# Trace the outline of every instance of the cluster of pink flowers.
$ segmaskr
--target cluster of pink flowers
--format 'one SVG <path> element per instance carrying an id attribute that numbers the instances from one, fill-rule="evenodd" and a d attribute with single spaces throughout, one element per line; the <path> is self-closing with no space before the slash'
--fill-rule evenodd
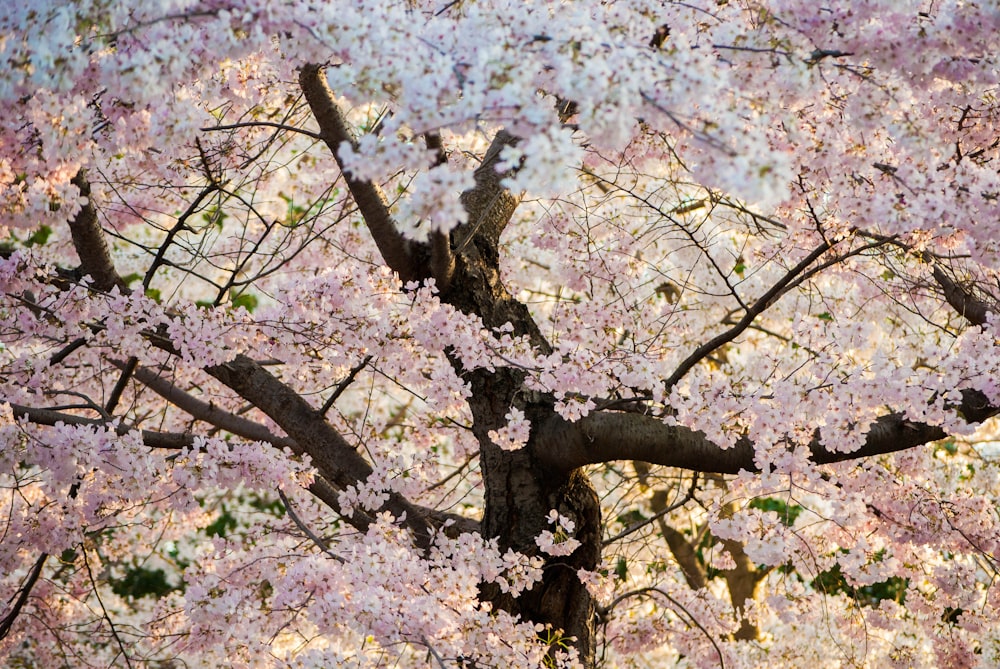
<path id="1" fill-rule="evenodd" d="M 957 409 L 972 390 L 1000 406 L 997 298 L 1000 218 L 998 12 L 987 3 L 874 1 L 823 7 L 801 0 L 753 2 L 351 1 L 180 0 L 152 3 L 17 1 L 0 16 L 0 503 L 0 616 L 7 615 L 46 556 L 21 618 L 0 642 L 0 659 L 25 666 L 132 663 L 257 666 L 571 666 L 580 659 L 563 638 L 480 601 L 482 584 L 518 597 L 582 545 L 574 519 L 553 509 L 533 542 L 546 559 L 502 548 L 496 537 L 440 532 L 420 551 L 402 518 L 379 510 L 397 495 L 454 522 L 483 517 L 483 444 L 522 458 L 535 435 L 527 403 L 542 396 L 566 422 L 620 409 L 653 416 L 728 453 L 752 441 L 755 472 L 701 480 L 690 502 L 665 513 L 659 497 L 681 475 L 614 462 L 587 469 L 598 490 L 610 543 L 598 569 L 575 572 L 603 609 L 600 639 L 608 666 L 675 662 L 698 666 L 991 666 L 1000 664 L 998 573 L 1000 481 L 994 423 L 974 424 Z M 435 280 L 405 283 L 386 266 L 346 186 L 346 177 L 379 183 L 403 246 L 477 228 L 459 197 L 500 127 L 519 137 L 498 158 L 518 207 L 498 243 L 497 281 L 526 307 L 551 348 L 533 347 L 521 323 L 497 327 L 443 300 Z M 305 491 L 324 483 L 271 417 L 227 388 L 210 372 L 242 355 L 253 359 L 318 412 L 370 466 L 371 476 L 333 491 L 340 512 L 370 518 L 360 532 Z M 319 62 L 356 138 L 329 151 L 302 101 L 298 70 Z M 470 371 L 504 368 L 524 379 L 504 424 L 480 430 L 470 410 Z M 859 452 L 890 413 L 902 418 L 900 431 L 939 426 L 948 439 L 918 450 L 818 466 L 809 449 L 845 457 Z M 76 234 L 90 204 L 122 283 L 109 288 L 76 271 L 88 262 Z M 674 528 L 708 575 L 700 588 L 669 555 L 665 528 Z M 754 577 L 755 597 L 734 607 L 726 575 L 744 569 Z M 741 615 L 761 632 L 755 644 L 731 642 Z M 969 325 L 978 302 L 990 313 Z M 867 602 L 864 592 L 899 588 Z"/>

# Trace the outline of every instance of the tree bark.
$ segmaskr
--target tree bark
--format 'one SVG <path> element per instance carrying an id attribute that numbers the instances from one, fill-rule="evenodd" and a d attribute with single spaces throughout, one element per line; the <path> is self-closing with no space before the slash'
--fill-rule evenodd
<path id="1" fill-rule="evenodd" d="M 403 238 L 391 216 L 386 198 L 378 184 L 356 178 L 345 170 L 343 175 L 350 191 L 377 246 L 386 263 L 396 271 L 403 282 L 422 278 L 420 269 L 416 264 L 408 242 Z M 323 67 L 309 63 L 301 69 L 299 79 L 300 85 L 320 128 L 320 135 L 343 171 L 343 162 L 338 152 L 343 142 L 356 146 L 356 141 L 327 83 Z"/>
<path id="2" fill-rule="evenodd" d="M 723 448 L 709 440 L 704 433 L 683 426 L 667 425 L 657 417 L 632 413 L 595 412 L 572 424 L 556 415 L 539 427 L 539 438 L 535 443 L 541 460 L 547 466 L 567 469 L 616 460 L 635 460 L 707 473 L 737 474 L 741 471 L 759 471 L 753 442 L 742 437 L 731 448 Z M 908 420 L 903 414 L 891 413 L 880 417 L 873 422 L 861 447 L 851 452 L 831 451 L 822 442 L 818 433 L 808 445 L 810 460 L 817 464 L 827 464 L 905 450 L 946 438 L 948 434 L 940 427 Z M 947 408 L 959 413 L 967 422 L 978 423 L 1000 413 L 1000 407 L 994 407 L 982 391 L 961 390 L 962 401 Z"/>
<path id="3" fill-rule="evenodd" d="M 81 196 L 87 198 L 87 202 L 69 223 L 73 243 L 81 262 L 81 273 L 91 276 L 94 288 L 100 291 L 109 291 L 116 286 L 122 291 L 126 291 L 126 286 L 114 267 L 103 231 L 99 222 L 96 209 L 92 203 L 90 183 L 82 170 L 73 177 L 72 182 L 79 190 Z"/>
<path id="4" fill-rule="evenodd" d="M 565 643 L 576 648 L 585 667 L 593 667 L 595 660 L 595 602 L 577 574 L 578 569 L 594 571 L 600 561 L 601 538 L 600 503 L 589 478 L 580 470 L 560 471 L 542 466 L 529 445 L 517 451 L 506 451 L 493 444 L 488 436 L 489 430 L 504 427 L 510 406 L 524 404 L 519 398 L 524 375 L 508 368 L 495 371 L 477 370 L 469 374 L 473 392 L 470 403 L 474 417 L 473 429 L 480 443 L 480 459 L 485 491 L 485 504 L 482 528 L 483 536 L 497 539 L 501 553 L 509 549 L 530 556 L 545 558 L 542 580 L 530 590 L 515 597 L 503 592 L 494 584 L 483 585 L 480 596 L 494 606 L 550 628 L 542 635 L 553 642 L 553 651 Z M 547 517 L 551 509 L 572 520 L 575 526 L 574 538 L 582 544 L 570 556 L 552 557 L 541 554 L 535 540 L 544 530 L 551 530 Z M 526 414 L 553 412 L 550 406 L 524 406 Z"/>

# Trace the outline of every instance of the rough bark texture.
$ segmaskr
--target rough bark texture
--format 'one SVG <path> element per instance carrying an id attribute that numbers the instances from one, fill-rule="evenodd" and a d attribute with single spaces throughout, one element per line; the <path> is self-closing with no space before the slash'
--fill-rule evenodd
<path id="1" fill-rule="evenodd" d="M 81 196 L 87 198 L 87 202 L 69 224 L 74 246 L 80 259 L 82 273 L 91 276 L 94 288 L 101 291 L 109 291 L 116 286 L 125 291 L 125 284 L 118 274 L 112 262 L 106 240 L 90 196 L 90 184 L 82 170 L 72 178 L 72 183 L 78 187 Z"/>
<path id="2" fill-rule="evenodd" d="M 485 488 L 485 509 L 481 525 L 484 536 L 497 539 L 501 548 L 536 556 L 535 537 L 548 528 L 547 515 L 552 508 L 574 520 L 580 548 L 565 559 L 548 559 L 541 584 L 516 599 L 491 586 L 483 587 L 482 596 L 494 605 L 572 637 L 586 666 L 594 665 L 594 602 L 575 573 L 579 568 L 594 569 L 599 562 L 601 542 L 600 507 L 593 488 L 580 468 L 590 464 L 630 459 L 706 472 L 730 473 L 758 469 L 754 445 L 745 439 L 724 450 L 697 431 L 665 424 L 653 416 L 598 411 L 570 425 L 555 413 L 553 400 L 523 389 L 523 373 L 513 368 L 465 369 L 459 359 L 451 358 L 456 372 L 470 384 L 473 430 L 480 445 L 480 462 Z M 348 179 L 348 185 L 386 263 L 404 280 L 436 277 L 441 299 L 465 313 L 479 316 L 488 329 L 512 323 L 515 335 L 526 335 L 539 353 L 552 351 L 525 306 L 512 297 L 500 280 L 500 239 L 520 200 L 501 184 L 508 172 L 496 171 L 503 148 L 517 144 L 518 138 L 503 129 L 495 137 L 475 174 L 475 186 L 460 197 L 469 219 L 449 236 L 439 235 L 428 248 L 418 248 L 401 239 L 377 184 Z M 946 436 L 939 427 L 914 423 L 895 413 L 877 420 L 861 449 L 852 453 L 830 452 L 818 437 L 809 446 L 811 459 L 819 464 L 912 448 Z M 335 154 L 342 141 L 354 141 L 319 66 L 306 66 L 299 79 L 324 140 Z M 740 334 L 804 271 L 830 248 L 824 243 L 754 304 L 740 323 L 697 349 L 665 383 L 668 388 L 708 354 Z M 508 452 L 491 443 L 488 432 L 503 427 L 511 406 L 522 409 L 533 425 L 530 443 L 520 451 Z M 739 545 L 728 546 L 738 566 L 727 577 L 738 617 L 759 580 Z M 980 393 L 966 393 L 961 406 L 953 407 L 971 421 L 980 421 L 996 412 Z M 675 535 L 666 538 L 682 563 L 689 558 Z M 428 147 L 438 149 L 439 160 L 446 159 L 437 138 L 428 136 Z M 739 630 L 739 638 L 752 638 L 756 632 L 748 623 Z M 690 582 L 699 582 L 698 573 L 685 571 Z M 975 312 L 965 299 L 965 313 Z"/>
<path id="3" fill-rule="evenodd" d="M 493 586 L 483 588 L 482 596 L 499 608 L 550 627 L 562 643 L 571 638 L 586 666 L 594 666 L 595 602 L 576 574 L 578 569 L 595 570 L 600 558 L 601 523 L 599 502 L 590 481 L 580 470 L 544 467 L 531 444 L 511 453 L 492 444 L 487 432 L 503 427 L 512 405 L 524 411 L 535 426 L 556 417 L 552 398 L 541 398 L 523 388 L 524 373 L 509 368 L 464 370 L 458 360 L 453 361 L 457 371 L 472 384 L 470 406 L 474 419 L 473 429 L 480 445 L 480 462 L 485 488 L 483 536 L 498 538 L 501 550 L 511 549 L 529 555 L 538 555 L 535 538 L 549 528 L 546 517 L 553 508 L 574 521 L 580 547 L 570 556 L 546 560 L 543 579 L 535 588 L 515 599 Z M 501 148 L 515 140 L 501 131 L 477 172 L 477 187 L 462 196 L 470 214 L 469 223 L 457 232 L 458 250 L 453 278 L 441 298 L 464 312 L 477 315 L 492 329 L 511 322 L 515 335 L 527 335 L 538 351 L 551 351 L 526 307 L 512 297 L 500 281 L 498 242 L 519 200 L 501 187 L 494 167 Z"/>
<path id="4" fill-rule="evenodd" d="M 494 606 L 546 626 L 554 649 L 572 643 L 587 668 L 595 665 L 595 602 L 577 575 L 579 569 L 595 570 L 599 563 L 602 538 L 599 500 L 582 467 L 617 460 L 635 460 L 705 472 L 732 473 L 759 468 L 753 444 L 744 438 L 725 450 L 702 434 L 647 415 L 598 411 L 571 425 L 556 414 L 554 399 L 525 389 L 523 371 L 510 367 L 466 369 L 458 357 L 450 358 L 457 373 L 470 385 L 473 431 L 479 443 L 485 506 L 481 524 L 415 505 L 397 493 L 383 506 L 411 530 L 417 546 L 429 547 L 432 530 L 450 519 L 461 532 L 480 529 L 485 537 L 497 539 L 500 549 L 544 558 L 543 578 L 533 589 L 515 598 L 492 584 L 483 586 L 480 595 Z M 552 351 L 526 306 L 514 298 L 500 281 L 501 237 L 521 199 L 502 185 L 510 171 L 497 172 L 503 149 L 518 143 L 518 137 L 500 130 L 475 173 L 475 186 L 460 196 L 469 220 L 450 234 L 436 234 L 429 244 L 415 244 L 401 236 L 379 184 L 343 175 L 384 261 L 406 282 L 436 278 L 441 300 L 465 313 L 478 316 L 488 330 L 509 324 L 542 355 Z M 321 474 L 314 492 L 337 512 L 337 490 L 365 481 L 373 467 L 323 416 L 295 391 L 246 355 L 238 355 L 230 362 L 204 370 L 275 421 L 288 436 L 265 434 L 262 426 L 218 410 L 155 377 L 129 361 L 118 387 L 133 377 L 196 418 L 250 438 L 258 438 L 309 455 Z M 819 465 L 915 447 L 947 436 L 940 427 L 913 422 L 898 414 L 887 414 L 873 424 L 861 449 L 848 454 L 827 450 L 818 434 L 808 446 L 810 458 Z M 95 209 L 89 201 L 69 224 L 83 273 L 91 275 L 96 290 L 127 289 L 113 264 Z M 318 135 L 335 155 L 344 142 L 356 142 L 319 65 L 308 65 L 300 70 L 300 85 L 321 131 Z M 664 383 L 668 387 L 709 354 L 736 337 L 829 247 L 823 244 L 754 304 L 738 324 L 695 350 Z M 724 542 L 737 567 L 724 573 L 737 617 L 755 595 L 761 576 L 736 542 Z M 550 527 L 547 516 L 553 510 L 573 521 L 579 549 L 564 558 L 541 555 L 535 539 Z M 951 306 L 974 323 L 984 323 L 992 307 L 936 267 L 933 275 Z M 503 427 L 511 407 L 521 409 L 533 424 L 528 446 L 511 453 L 493 444 L 488 433 Z M 690 544 L 660 518 L 660 526 L 690 585 L 700 587 L 708 580 Z M 982 393 L 967 390 L 952 408 L 970 422 L 979 422 L 1000 412 Z M 102 423 L 43 409 L 17 406 L 14 413 L 39 423 L 68 422 Z M 143 438 L 162 447 L 178 448 L 191 442 L 190 435 L 143 433 Z M 371 515 L 356 511 L 347 520 L 362 531 L 371 521 Z M 172 353 L 177 353 L 163 333 L 150 332 L 150 341 Z M 736 638 L 753 639 L 757 631 L 744 619 Z M 427 135 L 428 146 L 446 159 L 439 137 Z M 89 195 L 89 185 L 81 172 L 73 180 L 84 196 Z M 55 357 L 68 355 L 79 344 L 73 343 Z"/>
<path id="5" fill-rule="evenodd" d="M 541 398 L 524 390 L 522 372 L 510 368 L 466 370 L 459 359 L 451 358 L 457 373 L 471 384 L 473 429 L 480 445 L 480 463 L 485 489 L 485 509 L 481 525 L 483 536 L 497 539 L 502 550 L 511 549 L 531 556 L 540 554 L 534 538 L 549 528 L 546 516 L 553 508 L 574 521 L 580 547 L 572 555 L 546 561 L 543 579 L 535 588 L 515 599 L 493 587 L 484 587 L 481 595 L 496 607 L 550 627 L 561 644 L 570 641 L 577 648 L 586 666 L 594 666 L 594 601 L 576 574 L 578 568 L 595 569 L 600 557 L 601 526 L 599 501 L 587 477 L 574 468 L 544 466 L 532 444 L 517 452 L 504 451 L 491 442 L 488 432 L 503 427 L 512 405 L 524 410 L 535 426 L 547 423 L 556 416 L 553 398 Z M 475 186 L 460 197 L 469 219 L 449 236 L 436 238 L 429 249 L 419 248 L 401 239 L 377 184 L 347 178 L 349 187 L 386 263 L 404 280 L 436 277 L 441 300 L 468 314 L 478 315 L 488 329 L 512 323 L 515 335 L 526 335 L 539 352 L 547 353 L 551 350 L 525 305 L 513 298 L 500 281 L 500 238 L 520 200 L 500 183 L 508 173 L 496 171 L 503 147 L 516 145 L 517 137 L 501 129 L 475 172 Z M 342 141 L 354 141 L 319 66 L 304 66 L 299 81 L 327 144 L 335 155 Z M 326 439 L 327 447 L 343 452 L 343 446 Z M 422 268 L 416 257 L 428 255 L 428 267 Z M 307 436 L 288 433 L 300 443 Z M 232 379 L 221 379 L 232 388 Z"/>
<path id="6" fill-rule="evenodd" d="M 403 281 L 420 278 L 420 272 L 410 251 L 410 246 L 398 231 L 391 217 L 385 196 L 378 184 L 355 178 L 345 170 L 344 177 L 350 191 L 386 263 L 398 273 Z M 355 138 L 341 111 L 335 102 L 322 67 L 315 65 L 306 65 L 300 72 L 300 85 L 320 128 L 320 135 L 342 169 L 343 164 L 338 152 L 342 143 L 355 144 Z"/>
<path id="7" fill-rule="evenodd" d="M 518 397 L 522 380 L 520 373 L 502 369 L 492 374 L 479 369 L 469 375 L 473 390 L 471 404 L 475 420 L 473 428 L 481 445 L 480 459 L 485 489 L 485 505 L 482 529 L 484 537 L 497 537 L 501 551 L 509 549 L 529 555 L 540 555 L 535 538 L 551 527 L 545 518 L 553 508 L 576 525 L 574 536 L 582 545 L 570 556 L 546 559 L 542 581 L 530 591 L 514 598 L 492 585 L 483 588 L 482 596 L 496 607 L 550 627 L 560 641 L 568 641 L 577 648 L 586 666 L 594 666 L 594 644 L 595 602 L 576 574 L 578 569 L 595 570 L 600 558 L 601 524 L 599 500 L 588 478 L 579 469 L 566 472 L 542 467 L 530 446 L 517 451 L 504 451 L 490 442 L 487 431 L 501 427 L 506 423 L 505 415 L 512 404 L 523 404 Z M 552 407 L 527 406 L 527 414 L 550 412 Z"/>
<path id="8" fill-rule="evenodd" d="M 595 412 L 572 424 L 556 415 L 539 428 L 539 438 L 536 443 L 541 460 L 548 466 L 569 469 L 602 462 L 629 459 L 703 472 L 734 474 L 744 471 L 760 471 L 760 466 L 755 459 L 755 446 L 749 439 L 741 438 L 730 448 L 724 449 L 707 438 L 704 433 L 681 426 L 668 425 L 656 417 L 630 413 Z M 912 421 L 900 414 L 888 414 L 877 419 L 870 427 L 865 442 L 859 449 L 850 452 L 832 451 L 823 446 L 819 433 L 808 446 L 811 460 L 817 464 L 827 464 L 904 450 L 942 439 L 949 435 L 940 427 Z M 961 403 L 948 407 L 957 412 L 968 422 L 981 422 L 1000 412 L 1000 408 L 993 407 L 982 392 L 963 389 Z"/>
<path id="9" fill-rule="evenodd" d="M 965 318 L 974 325 L 983 325 L 987 323 L 989 314 L 994 313 L 994 308 L 982 300 L 978 299 L 972 292 L 950 278 L 946 272 L 939 266 L 935 265 L 932 272 L 932 276 L 941 288 L 946 301 L 957 313 Z"/>
<path id="10" fill-rule="evenodd" d="M 231 362 L 205 370 L 273 419 L 308 454 L 323 477 L 340 489 L 365 481 L 373 471 L 368 462 L 315 410 L 301 397 L 259 365 L 241 354 Z M 383 508 L 398 518 L 405 518 L 407 527 L 412 531 L 417 545 L 425 548 L 430 545 L 432 524 L 422 510 L 398 494 L 392 492 Z M 346 518 L 352 525 L 364 531 L 371 522 L 372 516 L 356 510 Z"/>
<path id="11" fill-rule="evenodd" d="M 482 369 L 464 372 L 456 360 L 455 365 L 470 383 L 472 390 L 470 405 L 474 419 L 473 429 L 480 445 L 480 463 L 485 489 L 485 504 L 482 528 L 484 537 L 497 537 L 501 551 L 509 549 L 529 555 L 540 554 L 534 539 L 549 528 L 546 515 L 553 509 L 573 520 L 581 546 L 570 556 L 546 559 L 542 581 L 535 588 L 517 598 L 503 593 L 495 586 L 483 587 L 482 596 L 496 607 L 549 626 L 562 642 L 569 636 L 587 667 L 594 665 L 595 602 L 576 574 L 578 569 L 595 570 L 600 558 L 601 534 L 600 504 L 589 479 L 579 470 L 555 469 L 543 466 L 531 444 L 518 451 L 504 451 L 491 442 L 487 432 L 504 427 L 510 407 L 517 406 L 538 424 L 556 415 L 551 401 L 532 402 L 533 396 L 523 390 L 523 372 L 502 367 L 494 372 Z M 487 301 L 478 312 L 489 325 L 496 326 L 509 321 L 515 324 L 517 334 L 539 335 L 525 307 L 502 292 L 497 299 Z M 451 285 L 459 287 L 451 293 L 451 299 L 468 308 L 485 297 L 468 288 L 471 283 L 460 279 Z M 495 278 L 498 274 L 491 268 L 480 264 L 474 273 Z M 518 312 L 524 310 L 524 318 L 515 320 L 504 318 L 509 311 Z M 465 277 L 470 269 L 467 258 L 462 260 Z"/>

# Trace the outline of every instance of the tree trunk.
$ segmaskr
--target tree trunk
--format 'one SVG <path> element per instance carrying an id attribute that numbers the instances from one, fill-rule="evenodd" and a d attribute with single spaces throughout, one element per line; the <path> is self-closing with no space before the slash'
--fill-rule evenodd
<path id="1" fill-rule="evenodd" d="M 501 591 L 495 583 L 482 586 L 481 597 L 496 608 L 518 615 L 523 619 L 548 626 L 541 637 L 551 642 L 553 651 L 570 646 L 577 650 L 585 667 L 593 667 L 595 659 L 595 602 L 577 574 L 578 569 L 595 570 L 600 560 L 601 534 L 599 499 L 587 476 L 580 469 L 567 473 L 545 468 L 537 461 L 531 444 L 517 451 L 505 451 L 491 442 L 487 432 L 504 427 L 511 405 L 520 408 L 530 417 L 537 413 L 546 418 L 554 412 L 551 405 L 526 405 L 522 397 L 523 373 L 508 368 L 495 371 L 477 370 L 466 375 L 472 385 L 473 428 L 481 446 L 481 467 L 485 489 L 485 506 L 482 530 L 484 537 L 497 538 L 502 553 L 508 549 L 545 559 L 542 579 L 530 590 L 515 597 Z M 545 530 L 554 530 L 546 518 L 552 509 L 575 522 L 574 538 L 582 543 L 571 555 L 555 557 L 542 554 L 534 540 Z"/>

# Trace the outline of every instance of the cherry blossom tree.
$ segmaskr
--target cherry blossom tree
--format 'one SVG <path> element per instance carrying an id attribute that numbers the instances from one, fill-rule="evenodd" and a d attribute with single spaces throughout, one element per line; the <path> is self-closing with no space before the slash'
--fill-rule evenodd
<path id="1" fill-rule="evenodd" d="M 998 328 L 1000 235 L 998 9 L 993 3 L 614 0 L 508 2 L 504 0 L 52 2 L 16 0 L 0 19 L 0 380 L 0 653 L 9 666 L 383 666 L 988 667 L 1000 664 L 1000 479 L 991 418 L 1000 411 Z"/>

